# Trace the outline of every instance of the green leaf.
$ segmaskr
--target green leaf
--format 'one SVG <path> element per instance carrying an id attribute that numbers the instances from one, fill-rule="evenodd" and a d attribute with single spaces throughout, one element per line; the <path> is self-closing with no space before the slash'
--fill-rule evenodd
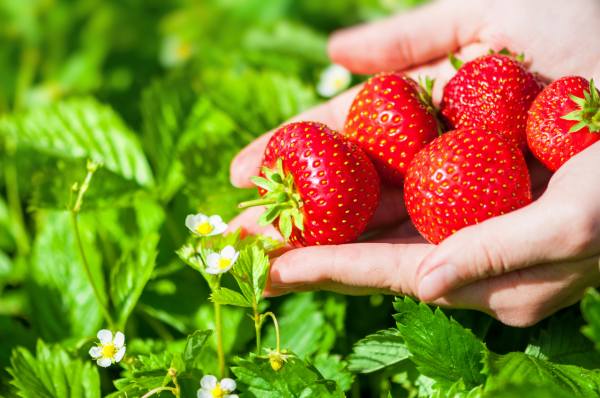
<path id="1" fill-rule="evenodd" d="M 354 375 L 349 371 L 347 362 L 342 360 L 339 355 L 329 355 L 324 353 L 320 353 L 311 361 L 325 379 L 332 380 L 344 391 L 349 391 L 354 381 Z"/>
<path id="2" fill-rule="evenodd" d="M 249 302 L 248 299 L 241 294 L 233 290 L 226 288 L 221 287 L 212 292 L 210 299 L 214 302 L 223 305 L 231 305 L 235 306 L 252 308 L 252 303 Z"/>
<path id="3" fill-rule="evenodd" d="M 181 74 L 155 81 L 142 92 L 141 108 L 143 121 L 142 136 L 142 143 L 156 173 L 158 184 L 167 191 L 160 194 L 169 198 L 184 182 L 180 163 L 176 156 L 178 140 L 185 131 L 186 123 L 196 101 L 196 96 L 189 81 L 190 77 L 185 74 Z"/>
<path id="4" fill-rule="evenodd" d="M 464 65 L 464 61 L 461 60 L 456 57 L 454 53 L 450 53 L 448 57 L 451 64 L 456 71 L 457 71 Z"/>
<path id="5" fill-rule="evenodd" d="M 539 398 L 572 398 L 573 396 L 568 393 L 554 389 L 552 385 L 538 385 L 526 382 L 524 383 L 509 383 L 496 388 L 490 389 L 485 392 L 483 396 L 486 398 L 512 398 L 516 397 Z"/>
<path id="6" fill-rule="evenodd" d="M 270 265 L 268 257 L 263 250 L 256 246 L 250 246 L 241 250 L 239 258 L 233 268 L 233 274 L 243 294 L 249 303 L 258 303 L 262 298 L 262 294 L 265 287 Z"/>
<path id="7" fill-rule="evenodd" d="M 143 290 L 150 278 L 154 269 L 157 252 L 157 246 L 160 236 L 156 233 L 151 233 L 138 240 L 134 241 L 133 245 L 126 251 L 111 272 L 111 277 L 110 292 L 112 301 L 116 310 L 118 326 L 122 329 L 124 329 L 126 322 L 137 303 L 141 295 Z"/>
<path id="8" fill-rule="evenodd" d="M 463 380 L 459 380 L 453 384 L 448 388 L 434 389 L 433 393 L 431 394 L 431 398 L 482 398 L 484 393 L 482 385 L 469 389 L 464 384 Z"/>
<path id="9" fill-rule="evenodd" d="M 94 335 L 100 327 L 102 320 L 100 308 L 84 269 L 81 256 L 76 244 L 71 216 L 68 212 L 50 211 L 46 212 L 38 212 L 38 233 L 34 242 L 28 277 L 27 289 L 32 307 L 32 318 L 36 328 L 44 339 L 51 341 L 63 340 L 69 337 L 78 337 L 82 338 Z M 82 241 L 93 276 L 103 298 L 107 301 L 104 291 L 104 281 L 101 271 L 101 256 L 94 244 L 94 226 L 91 219 L 80 215 L 80 229 Z"/>
<path id="10" fill-rule="evenodd" d="M 209 90 L 211 100 L 215 105 L 233 118 L 238 126 L 254 134 L 260 134 L 273 128 L 316 103 L 316 96 L 313 88 L 293 75 L 270 71 L 255 71 L 248 69 L 241 71 L 237 68 L 232 68 L 227 70 L 219 69 L 205 69 L 203 79 Z"/>
<path id="11" fill-rule="evenodd" d="M 582 314 L 587 324 L 582 330 L 583 334 L 593 341 L 597 350 L 600 350 L 600 295 L 596 289 L 588 289 L 581 303 L 581 308 Z"/>
<path id="12" fill-rule="evenodd" d="M 377 371 L 386 367 L 394 365 L 408 358 L 410 354 L 398 330 L 394 329 L 390 329 L 380 331 L 376 333 L 365 337 L 354 344 L 353 351 L 348 358 L 349 368 L 352 372 L 369 373 Z"/>
<path id="13" fill-rule="evenodd" d="M 520 352 L 515 352 L 504 355 L 489 353 L 485 359 L 486 365 L 485 371 L 489 376 L 486 383 L 486 390 L 493 389 L 509 383 L 530 383 L 552 388 L 558 394 L 568 394 L 572 397 L 587 397 L 598 396 L 600 389 L 600 373 L 596 371 L 591 371 L 577 366 L 556 364 L 530 356 Z"/>
<path id="14" fill-rule="evenodd" d="M 549 319 L 547 327 L 541 331 L 539 337 L 527 346 L 525 353 L 534 357 L 550 361 L 554 363 L 575 365 L 584 367 L 588 369 L 600 368 L 600 356 L 594 349 L 593 343 L 584 336 L 580 331 L 583 322 L 579 313 L 570 311 L 565 313 L 559 314 L 554 316 Z"/>
<path id="15" fill-rule="evenodd" d="M 26 349 L 19 347 L 13 351 L 11 359 L 11 366 L 8 371 L 12 377 L 11 383 L 17 390 L 20 397 L 27 398 L 100 398 L 100 378 L 95 364 L 91 361 L 84 362 L 79 359 L 72 359 L 68 353 L 58 346 L 49 346 L 38 340 L 35 357 Z"/>
<path id="16" fill-rule="evenodd" d="M 272 398 L 303 397 L 343 397 L 344 395 L 340 388 L 332 381 L 325 380 L 316 368 L 293 356 L 289 358 L 279 371 L 273 371 L 268 360 L 251 354 L 247 359 L 239 358 L 232 371 L 235 375 L 241 391 L 248 397 Z"/>
<path id="17" fill-rule="evenodd" d="M 451 318 L 447 318 L 439 307 L 434 312 L 426 305 L 422 303 L 418 304 L 409 297 L 395 299 L 394 307 L 398 313 L 394 316 L 399 330 L 411 355 L 410 359 L 415 363 L 423 374 L 434 379 L 439 383 L 450 385 L 462 379 L 466 388 L 473 388 L 483 383 L 485 379 L 481 373 L 483 355 L 487 350 L 484 344 L 474 336 L 472 332 Z"/>
<path id="18" fill-rule="evenodd" d="M 110 108 L 90 98 L 79 98 L 66 100 L 47 107 L 40 107 L 26 113 L 0 119 L 0 128 L 15 139 L 18 148 L 26 148 L 60 158 L 83 159 L 89 158 L 101 163 L 109 170 L 129 180 L 133 180 L 142 186 L 150 186 L 153 182 L 152 174 L 137 137 L 128 129 L 118 115 Z"/>
<path id="19" fill-rule="evenodd" d="M 200 357 L 200 355 L 206 344 L 207 340 L 213 332 L 210 330 L 200 331 L 198 330 L 193 333 L 187 337 L 186 343 L 183 351 L 182 358 L 187 368 L 195 368 L 197 361 Z"/>

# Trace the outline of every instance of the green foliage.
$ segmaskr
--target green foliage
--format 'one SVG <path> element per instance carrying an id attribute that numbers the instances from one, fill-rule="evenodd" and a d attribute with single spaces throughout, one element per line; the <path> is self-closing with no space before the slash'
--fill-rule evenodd
<path id="1" fill-rule="evenodd" d="M 600 372 L 587 370 L 576 366 L 556 364 L 535 358 L 523 353 L 515 352 L 503 356 L 489 355 L 486 361 L 486 371 L 489 375 L 487 381 L 486 388 L 492 389 L 510 383 L 529 383 L 548 387 L 560 394 L 564 394 L 573 397 L 591 397 L 600 395 Z"/>
<path id="2" fill-rule="evenodd" d="M 16 142 L 17 148 L 28 149 L 39 153 L 62 158 L 79 159 L 92 159 L 100 163 L 109 170 L 128 180 L 132 180 L 143 186 L 152 185 L 153 177 L 144 154 L 137 138 L 125 125 L 121 119 L 110 107 L 101 104 L 91 98 L 75 98 L 24 113 L 3 118 L 0 122 L 0 128 L 12 140 Z"/>
<path id="3" fill-rule="evenodd" d="M 389 329 L 380 331 L 372 335 L 367 336 L 355 343 L 352 354 L 348 357 L 349 367 L 353 372 L 370 373 L 395 364 L 408 358 L 410 354 L 404 342 L 397 329 Z"/>
<path id="4" fill-rule="evenodd" d="M 247 359 L 240 358 L 232 369 L 239 383 L 243 386 L 247 396 L 252 397 L 278 398 L 291 397 L 309 397 L 313 396 L 326 397 L 344 397 L 343 393 L 335 382 L 324 379 L 317 369 L 293 355 L 278 372 L 272 369 L 268 360 L 250 354 Z"/>
<path id="5" fill-rule="evenodd" d="M 485 345 L 468 330 L 464 328 L 455 320 L 447 318 L 441 310 L 437 309 L 433 312 L 425 303 L 418 304 L 409 298 L 399 299 L 394 302 L 394 307 L 398 312 L 395 316 L 399 332 L 411 354 L 411 360 L 417 364 L 420 371 L 425 375 L 434 379 L 439 383 L 450 385 L 462 379 L 466 388 L 471 388 L 483 383 L 484 378 L 481 374 L 483 355 L 486 350 Z"/>
<path id="6" fill-rule="evenodd" d="M 28 270 L 27 291 L 30 301 L 34 324 L 40 336 L 49 341 L 58 341 L 69 338 L 93 336 L 101 325 L 101 315 L 99 305 L 84 272 L 80 255 L 76 243 L 70 216 L 67 212 L 52 211 L 38 215 L 38 233 L 34 242 L 32 257 Z M 93 224 L 81 220 L 86 232 L 82 238 L 94 279 L 104 293 L 104 281 L 101 275 L 101 255 L 94 245 Z M 103 294 L 103 300 L 107 302 L 107 297 Z"/>
<path id="7" fill-rule="evenodd" d="M 11 384 L 16 388 L 18 396 L 25 398 L 100 398 L 100 380 L 98 372 L 93 362 L 89 361 L 84 362 L 80 359 L 73 358 L 70 354 L 58 345 L 50 346 L 38 341 L 35 356 L 24 348 L 18 348 L 14 350 L 11 359 L 11 367 L 9 371 L 12 377 Z"/>
<path id="8" fill-rule="evenodd" d="M 584 327 L 582 331 L 587 337 L 593 341 L 597 350 L 600 350 L 600 294 L 597 290 L 591 289 L 586 292 L 586 293 L 582 301 L 581 307 L 583 317 L 588 324 Z"/>

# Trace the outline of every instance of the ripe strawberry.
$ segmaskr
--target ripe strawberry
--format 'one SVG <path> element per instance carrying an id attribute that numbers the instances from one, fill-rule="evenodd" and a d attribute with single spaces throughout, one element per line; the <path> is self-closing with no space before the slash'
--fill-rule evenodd
<path id="1" fill-rule="evenodd" d="M 430 94 L 409 77 L 401 73 L 388 73 L 374 76 L 367 81 L 362 89 L 354 99 L 345 123 L 344 135 L 357 144 L 369 155 L 379 173 L 385 181 L 401 186 L 409 164 L 415 154 L 438 135 L 438 125 Z M 429 91 L 432 87 L 433 81 L 428 81 Z"/>
<path id="2" fill-rule="evenodd" d="M 439 137 L 414 157 L 407 174 L 404 193 L 407 210 L 417 230 L 429 241 L 436 244 L 463 227 L 477 223 L 489 218 L 506 213 L 531 203 L 531 191 L 529 174 L 522 152 L 498 134 L 487 130 L 462 128 L 447 133 Z"/>
<path id="3" fill-rule="evenodd" d="M 551 170 L 555 171 L 570 158 L 594 143 L 600 140 L 600 95 L 592 82 L 580 77 L 570 76 L 561 78 L 547 86 L 535 100 L 530 108 L 527 123 L 527 140 L 532 153 Z"/>
<path id="4" fill-rule="evenodd" d="M 253 181 L 259 188 L 261 199 L 244 203 L 240 207 L 266 205 L 266 210 L 259 222 L 264 225 L 278 220 L 277 227 L 286 240 L 301 246 L 345 243 L 353 241 L 362 233 L 378 206 L 380 191 L 380 182 L 374 166 L 362 150 L 323 124 L 312 122 L 299 122 L 285 125 L 276 131 L 270 140 L 265 151 L 261 176 L 254 177 Z"/>
<path id="5" fill-rule="evenodd" d="M 498 132 L 523 149 L 526 143 L 525 132 L 527 112 L 531 104 L 542 88 L 541 84 L 533 74 L 527 71 L 523 64 L 511 56 L 500 54 L 490 54 L 478 58 L 463 65 L 445 87 L 440 108 L 443 115 L 453 128 L 465 127 L 470 128 L 481 128 Z"/>

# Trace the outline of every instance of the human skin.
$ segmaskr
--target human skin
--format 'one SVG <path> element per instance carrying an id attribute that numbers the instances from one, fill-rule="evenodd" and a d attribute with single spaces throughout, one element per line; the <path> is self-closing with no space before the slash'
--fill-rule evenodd
<path id="1" fill-rule="evenodd" d="M 385 231 L 369 241 L 345 245 L 309 247 L 290 250 L 273 260 L 267 294 L 276 295 L 305 290 L 328 290 L 349 294 L 389 293 L 411 295 L 440 305 L 485 311 L 508 325 L 528 326 L 564 307 L 577 302 L 587 287 L 600 285 L 600 143 L 596 143 L 567 162 L 553 176 L 533 159 L 529 161 L 535 202 L 514 212 L 462 229 L 436 246 L 426 242 L 414 229 L 403 206 L 401 191 L 387 188 L 382 193 L 382 202 L 369 228 Z M 343 30 L 333 34 L 329 42 L 329 53 L 332 61 L 343 65 L 355 73 L 369 74 L 383 71 L 402 70 L 413 76 L 426 75 L 436 78 L 435 99 L 439 100 L 441 90 L 454 71 L 445 56 L 451 51 L 464 60 L 470 60 L 492 49 L 508 48 L 515 52 L 524 53 L 531 68 L 550 81 L 569 74 L 600 80 L 600 3 L 596 0 L 577 0 L 570 2 L 535 0 L 442 0 L 409 12 L 380 21 Z M 231 164 L 231 181 L 238 187 L 251 187 L 249 178 L 258 173 L 264 148 L 271 133 L 266 133 L 240 152 Z M 292 119 L 320 121 L 337 130 L 342 129 L 351 102 L 360 87 L 355 87 L 333 99 Z M 262 209 L 249 209 L 230 222 L 230 228 L 240 227 L 252 233 L 278 234 L 272 227 L 259 227 L 256 222 Z"/>

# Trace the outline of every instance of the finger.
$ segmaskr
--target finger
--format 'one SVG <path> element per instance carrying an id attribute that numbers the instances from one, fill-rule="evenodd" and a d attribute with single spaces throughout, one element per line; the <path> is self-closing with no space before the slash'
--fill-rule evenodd
<path id="1" fill-rule="evenodd" d="M 329 55 L 334 62 L 341 64 L 355 73 L 372 73 L 402 69 L 432 61 L 476 40 L 482 19 L 483 9 L 482 2 L 475 0 L 462 0 L 458 1 L 438 1 L 406 13 L 399 14 L 386 19 L 342 30 L 333 34 L 329 42 Z"/>
<path id="2" fill-rule="evenodd" d="M 239 152 L 233 160 L 230 166 L 230 179 L 232 184 L 237 187 L 251 187 L 252 185 L 250 178 L 259 174 L 264 151 L 274 131 L 262 135 Z M 360 89 L 360 85 L 350 89 L 325 103 L 310 109 L 292 118 L 289 122 L 298 121 L 313 121 L 320 122 L 337 131 L 342 130 L 347 113 L 354 98 Z"/>
<path id="3" fill-rule="evenodd" d="M 417 244 L 397 245 L 382 243 L 358 243 L 338 246 L 317 246 L 298 249 L 287 252 L 272 263 L 267 294 L 272 295 L 284 294 L 290 291 L 313 290 L 318 289 L 331 290 L 347 294 L 364 294 L 376 292 L 413 294 L 413 277 L 417 265 L 432 248 L 430 244 Z"/>
<path id="4" fill-rule="evenodd" d="M 525 327 L 533 324 L 557 311 L 578 301 L 587 287 L 597 286 L 600 282 L 599 261 L 598 256 L 594 256 L 582 260 L 558 264 L 540 265 L 523 270 L 509 273 L 473 283 L 456 290 L 436 301 L 436 304 L 457 308 L 474 309 L 484 311 L 510 326 Z"/>
<path id="5" fill-rule="evenodd" d="M 575 208 L 570 203 L 556 202 L 544 195 L 535 202 L 523 208 L 507 214 L 489 219 L 479 224 L 470 226 L 460 230 L 442 242 L 424 259 L 417 272 L 419 298 L 428 301 L 437 298 L 456 288 L 477 280 L 536 265 L 585 255 L 582 235 L 586 232 L 571 214 Z"/>
<path id="6" fill-rule="evenodd" d="M 270 224 L 266 226 L 259 225 L 258 220 L 264 211 L 264 207 L 256 207 L 254 208 L 250 208 L 245 210 L 228 223 L 228 227 L 227 232 L 233 232 L 239 229 L 241 230 L 243 235 L 258 235 L 258 234 L 266 236 L 276 240 L 283 241 L 282 237 L 274 226 Z"/>

